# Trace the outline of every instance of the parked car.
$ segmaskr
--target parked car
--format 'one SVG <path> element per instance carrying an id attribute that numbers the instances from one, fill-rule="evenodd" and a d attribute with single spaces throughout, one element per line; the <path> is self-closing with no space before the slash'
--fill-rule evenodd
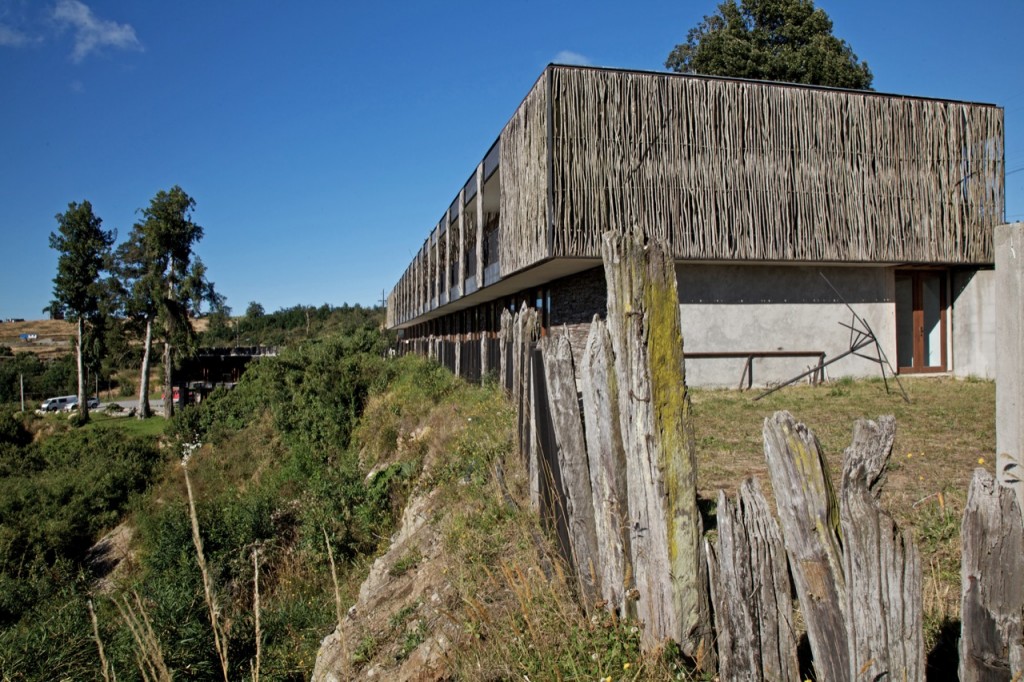
<path id="1" fill-rule="evenodd" d="M 59 411 L 66 408 L 69 404 L 73 404 L 77 402 L 77 396 L 73 395 L 68 396 L 61 396 L 48 398 L 41 403 L 40 410 L 47 412 Z"/>
<path id="2" fill-rule="evenodd" d="M 100 403 L 98 399 L 94 397 L 87 398 L 87 405 L 89 409 L 95 409 L 99 407 Z M 73 397 L 75 398 L 67 405 L 63 409 L 68 412 L 71 412 L 77 409 L 77 397 Z"/>

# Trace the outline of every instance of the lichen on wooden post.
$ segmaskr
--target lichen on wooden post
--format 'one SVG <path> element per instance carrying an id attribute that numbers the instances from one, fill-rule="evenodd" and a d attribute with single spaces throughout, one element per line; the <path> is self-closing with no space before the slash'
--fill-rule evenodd
<path id="1" fill-rule="evenodd" d="M 696 458 L 683 365 L 683 350 L 674 265 L 666 250 L 655 243 L 646 246 L 640 234 L 621 235 L 609 232 L 604 235 L 603 258 L 608 291 L 608 325 L 615 362 L 616 382 L 619 388 L 620 423 L 626 460 L 631 552 L 638 602 L 636 612 L 645 625 L 643 643 L 650 647 L 670 638 L 679 642 L 684 653 L 705 668 L 713 662 L 706 570 L 703 552 L 701 519 L 696 500 Z"/>
<path id="2" fill-rule="evenodd" d="M 825 461 L 815 436 L 805 425 L 796 422 L 788 412 L 782 411 L 765 420 L 763 432 L 765 453 L 793 578 L 805 621 L 818 679 L 843 680 L 849 677 L 849 660 L 845 614 L 847 600 L 839 536 L 840 524 L 838 501 L 834 492 Z"/>

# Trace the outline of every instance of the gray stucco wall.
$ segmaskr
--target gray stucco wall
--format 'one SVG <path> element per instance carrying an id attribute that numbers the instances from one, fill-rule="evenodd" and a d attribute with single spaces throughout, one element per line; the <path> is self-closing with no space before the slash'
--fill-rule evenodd
<path id="1" fill-rule="evenodd" d="M 843 299 L 871 326 L 885 353 L 895 364 L 895 339 L 894 272 L 891 267 L 852 267 L 709 264 L 679 264 L 676 268 L 685 351 L 689 352 L 752 351 L 825 351 L 826 361 L 848 350 L 851 332 L 840 323 L 850 324 L 852 316 Z M 687 382 L 694 386 L 737 386 L 740 381 L 746 361 L 739 359 L 695 359 L 687 359 Z M 812 358 L 754 359 L 754 385 L 759 386 L 784 381 L 816 363 Z M 827 369 L 829 378 L 844 376 L 880 376 L 879 364 L 850 355 Z M 838 296 L 820 274 L 824 274 L 842 297 Z"/>
<path id="2" fill-rule="evenodd" d="M 991 379 L 995 377 L 996 337 L 995 270 L 978 270 L 953 272 L 951 279 L 951 328 L 952 372 L 958 376 L 974 376 Z"/>

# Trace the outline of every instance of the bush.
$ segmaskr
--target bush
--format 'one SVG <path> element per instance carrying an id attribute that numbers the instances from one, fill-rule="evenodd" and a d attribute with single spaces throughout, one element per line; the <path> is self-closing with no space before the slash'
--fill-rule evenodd
<path id="1" fill-rule="evenodd" d="M 0 481 L 0 523 L 7 555 L 4 570 L 39 560 L 51 564 L 61 559 L 80 560 L 98 532 L 117 523 L 131 495 L 146 488 L 152 468 L 159 458 L 159 453 L 152 443 L 106 429 L 55 434 L 38 445 L 29 445 L 7 453 L 0 466 L 7 474 Z M 16 469 L 10 465 L 10 457 L 19 457 L 20 465 Z"/>

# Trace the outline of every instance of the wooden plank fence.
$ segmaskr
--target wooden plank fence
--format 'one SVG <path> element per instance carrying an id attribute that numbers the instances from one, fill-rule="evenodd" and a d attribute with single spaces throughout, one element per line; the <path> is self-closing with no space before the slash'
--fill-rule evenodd
<path id="1" fill-rule="evenodd" d="M 530 471 L 531 502 L 557 538 L 568 563 L 576 572 L 582 609 L 604 608 L 643 622 L 643 646 L 653 648 L 672 638 L 699 670 L 716 670 L 721 680 L 802 680 L 796 645 L 805 627 L 815 680 L 925 680 L 921 559 L 912 539 L 878 503 L 897 428 L 893 417 L 857 421 L 844 455 L 838 495 L 813 432 L 785 411 L 764 419 L 764 450 L 776 508 L 773 515 L 756 480 L 744 482 L 734 500 L 719 492 L 717 511 L 717 543 L 704 538 L 696 497 L 696 473 L 674 278 L 668 253 L 638 236 L 606 236 L 604 257 L 609 294 L 607 321 L 594 319 L 579 368 L 575 367 L 566 332 L 555 330 L 541 340 L 537 312 L 527 308 L 503 316 L 494 354 L 500 380 L 519 408 L 519 445 Z M 981 469 L 972 481 L 963 521 L 961 679 L 1019 681 L 1024 678 L 1024 522 L 1014 494 Z"/>

